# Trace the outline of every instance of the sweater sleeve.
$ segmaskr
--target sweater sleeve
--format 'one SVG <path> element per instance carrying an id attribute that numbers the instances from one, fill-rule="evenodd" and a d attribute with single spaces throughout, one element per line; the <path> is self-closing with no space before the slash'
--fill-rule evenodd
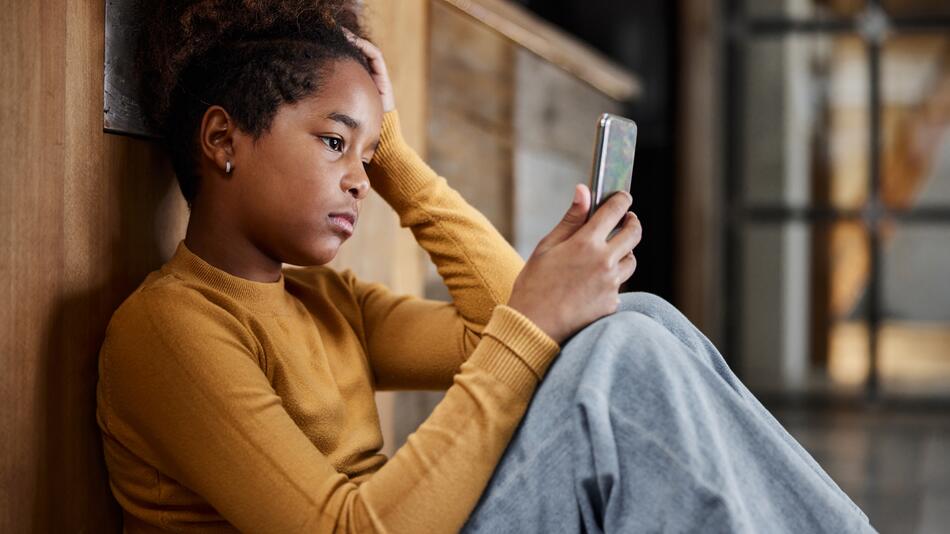
<path id="1" fill-rule="evenodd" d="M 358 280 L 351 271 L 346 270 L 339 274 L 357 301 L 363 321 L 362 326 L 368 359 L 376 390 L 444 390 L 451 386 L 453 378 L 460 366 L 471 354 L 479 342 L 485 325 L 466 320 L 452 303 L 395 293 L 383 284 Z"/>
<path id="2" fill-rule="evenodd" d="M 373 188 L 396 211 L 402 227 L 408 227 L 421 247 L 427 252 L 448 289 L 452 299 L 451 304 L 393 294 L 381 284 L 361 283 L 348 273 L 346 277 L 361 306 L 370 361 L 379 389 L 400 389 L 415 388 L 423 384 L 447 384 L 458 367 L 472 352 L 495 307 L 508 302 L 513 284 L 524 265 L 524 261 L 484 215 L 473 207 L 440 176 L 435 173 L 402 138 L 397 111 L 393 110 L 384 116 L 379 147 L 368 170 Z M 535 332 L 553 344 L 542 331 Z"/>
<path id="3" fill-rule="evenodd" d="M 514 282 L 524 265 L 524 261 L 484 215 L 468 204 L 460 194 L 449 186 L 445 178 L 437 175 L 402 138 L 397 111 L 393 110 L 384 116 L 379 147 L 369 168 L 369 175 L 373 189 L 396 211 L 402 227 L 408 227 L 421 247 L 428 253 L 449 291 L 460 315 L 475 324 L 486 324 L 495 305 L 507 303 Z"/>
<path id="4" fill-rule="evenodd" d="M 240 531 L 251 533 L 371 532 L 390 533 L 438 533 L 458 531 L 473 510 L 528 405 L 537 383 L 559 349 L 538 333 L 536 326 L 512 309 L 501 305 L 494 309 L 480 341 L 434 412 L 384 466 L 360 484 L 339 472 L 295 423 L 262 370 L 259 349 L 253 336 L 237 320 L 212 303 L 182 294 L 154 300 L 140 299 L 118 312 L 110 326 L 100 359 L 99 420 L 105 434 L 120 435 L 126 447 L 202 497 Z"/>

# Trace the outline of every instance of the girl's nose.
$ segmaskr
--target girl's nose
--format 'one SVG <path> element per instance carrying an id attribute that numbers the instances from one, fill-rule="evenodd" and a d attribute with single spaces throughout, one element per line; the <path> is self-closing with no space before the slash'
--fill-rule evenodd
<path id="1" fill-rule="evenodd" d="M 370 187 L 369 180 L 361 161 L 358 169 L 350 173 L 343 179 L 342 184 L 343 189 L 352 195 L 357 199 L 362 199 L 367 195 Z"/>

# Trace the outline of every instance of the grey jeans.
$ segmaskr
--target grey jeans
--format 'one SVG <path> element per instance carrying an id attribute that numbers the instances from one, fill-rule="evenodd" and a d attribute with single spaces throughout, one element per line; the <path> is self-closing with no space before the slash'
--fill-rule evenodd
<path id="1" fill-rule="evenodd" d="M 567 341 L 537 391 L 526 414 L 462 533 L 600 533 L 673 532 L 826 533 L 875 532 L 865 515 L 735 376 L 716 349 L 680 312 L 658 296 L 642 293 L 623 294 L 619 312 L 594 322 Z"/>

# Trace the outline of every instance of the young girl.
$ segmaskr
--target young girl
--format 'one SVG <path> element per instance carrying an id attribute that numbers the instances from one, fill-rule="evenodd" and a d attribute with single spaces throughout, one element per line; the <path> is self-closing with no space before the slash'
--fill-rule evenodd
<path id="1" fill-rule="evenodd" d="M 404 142 L 384 61 L 342 1 L 206 1 L 158 3 L 153 14 L 145 56 L 151 115 L 161 128 L 183 194 L 192 210 L 186 235 L 172 258 L 143 282 L 113 315 L 100 356 L 97 414 L 113 493 L 124 510 L 125 532 L 445 532 L 820 531 L 871 531 L 867 518 L 737 380 L 708 341 L 667 303 L 651 295 L 617 295 L 619 285 L 633 274 L 641 229 L 626 195 L 616 195 L 585 224 L 590 192 L 580 185 L 566 214 L 525 263 L 483 216 L 428 167 Z M 324 267 L 359 226 L 360 205 L 372 185 L 434 261 L 452 296 L 451 304 L 394 294 L 382 286 Z M 380 453 L 383 442 L 373 396 L 376 389 L 448 389 L 442 402 L 390 460 Z M 607 234 L 621 220 L 624 228 L 608 241 Z"/>

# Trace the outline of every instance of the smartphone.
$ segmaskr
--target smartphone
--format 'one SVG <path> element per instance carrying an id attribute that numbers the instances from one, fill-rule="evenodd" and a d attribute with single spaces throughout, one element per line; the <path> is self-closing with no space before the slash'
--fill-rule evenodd
<path id="1" fill-rule="evenodd" d="M 590 209 L 587 217 L 588 221 L 596 210 L 613 194 L 622 190 L 630 192 L 637 135 L 637 125 L 633 120 L 604 112 L 599 119 L 594 150 L 593 167 L 589 186 L 592 196 Z M 611 232 L 608 239 L 620 228 L 622 221 Z"/>

